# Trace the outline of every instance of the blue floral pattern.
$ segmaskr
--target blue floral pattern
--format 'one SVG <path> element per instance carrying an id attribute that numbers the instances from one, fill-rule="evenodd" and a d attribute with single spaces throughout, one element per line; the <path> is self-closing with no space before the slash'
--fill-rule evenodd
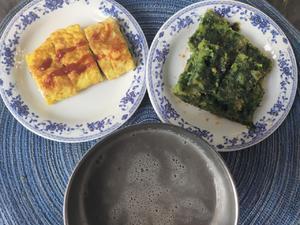
<path id="1" fill-rule="evenodd" d="M 106 2 L 101 2 L 99 8 L 100 10 L 104 11 L 104 13 L 115 18 L 119 19 L 120 20 L 121 18 L 121 14 L 122 16 L 123 12 L 116 8 L 115 5 L 111 4 L 110 6 L 105 3 Z"/>
<path id="2" fill-rule="evenodd" d="M 25 28 L 36 20 L 40 18 L 37 14 L 31 11 L 32 12 L 30 12 L 26 15 L 21 15 L 21 21 L 23 26 L 22 27 L 23 30 L 25 30 Z"/>
<path id="3" fill-rule="evenodd" d="M 242 10 L 244 9 L 240 6 L 236 5 L 223 5 L 219 6 L 219 5 L 214 7 L 214 11 L 219 14 L 219 15 L 223 17 L 230 18 L 234 15 L 238 13 L 240 13 L 241 16 L 240 19 L 245 20 L 247 20 L 248 19 L 243 16 L 246 15 L 247 11 L 248 10 Z"/>
<path id="4" fill-rule="evenodd" d="M 179 32 L 183 29 L 188 27 L 193 24 L 197 21 L 200 21 L 200 16 L 194 12 L 192 12 L 188 15 L 183 16 L 185 17 L 179 17 L 176 19 L 176 23 L 173 23 L 175 24 L 171 26 L 171 30 L 170 35 L 174 35 L 174 34 Z"/>
<path id="5" fill-rule="evenodd" d="M 19 116 L 27 118 L 27 117 L 29 114 L 29 108 L 22 100 L 20 95 L 19 95 L 15 97 L 12 97 L 11 103 L 10 103 L 12 108 L 17 112 Z"/>
<path id="6" fill-rule="evenodd" d="M 172 106 L 168 99 L 164 96 L 159 98 L 162 114 L 163 118 L 166 120 L 172 119 L 176 121 L 180 116 Z"/>
<path id="7" fill-rule="evenodd" d="M 262 16 L 257 14 L 253 14 L 255 15 L 251 15 L 250 20 L 252 25 L 256 27 L 260 30 L 265 34 L 266 32 L 270 30 L 270 22 Z"/>
<path id="8" fill-rule="evenodd" d="M 279 52 L 279 57 L 277 61 L 280 69 L 281 75 L 280 73 L 281 80 L 280 85 L 281 93 L 278 97 L 277 101 L 276 102 L 273 106 L 268 113 L 269 114 L 273 116 L 277 116 L 282 112 L 286 111 L 286 106 L 289 100 L 288 95 L 288 87 L 292 82 L 294 78 L 293 75 L 293 70 L 290 59 L 285 58 L 285 55 L 281 49 Z"/>
<path id="9" fill-rule="evenodd" d="M 45 6 L 45 8 L 50 10 L 51 11 L 58 10 L 56 9 L 62 8 L 65 2 L 64 0 L 45 0 L 44 8 Z"/>
<path id="10" fill-rule="evenodd" d="M 259 30 L 264 34 L 268 32 L 272 35 L 271 41 L 273 43 L 277 43 L 277 36 L 279 36 L 280 35 L 276 28 L 272 26 L 271 25 L 270 21 L 264 15 L 260 13 L 254 12 L 252 10 L 237 4 L 237 5 L 231 4 L 233 5 L 221 4 L 223 5 L 218 5 L 214 7 L 215 12 L 216 12 L 223 17 L 230 18 L 237 14 L 239 15 L 239 19 L 245 21 L 250 21 L 251 25 Z"/>
<path id="11" fill-rule="evenodd" d="M 189 131 L 200 137 L 204 139 L 210 143 L 214 143 L 213 142 L 214 135 L 210 132 L 209 131 L 204 129 L 200 129 L 199 127 L 194 126 L 186 121 L 181 117 L 180 118 L 179 113 L 176 119 L 178 119 L 178 125 L 183 128 L 184 128 Z"/>
<path id="12" fill-rule="evenodd" d="M 149 55 L 149 62 L 147 74 L 148 76 L 149 90 L 152 103 L 158 114 L 163 121 L 172 123 L 182 127 L 190 131 L 203 138 L 220 150 L 224 151 L 241 149 L 253 145 L 263 139 L 276 129 L 286 116 L 290 108 L 294 98 L 296 90 L 297 70 L 295 59 L 288 41 L 284 34 L 277 25 L 266 16 L 257 10 L 251 7 L 241 3 L 229 1 L 214 1 L 210 2 L 200 2 L 188 7 L 177 14 L 161 28 L 156 37 L 153 44 L 152 50 Z M 202 7 L 207 8 L 212 8 L 221 16 L 234 20 L 238 19 L 243 22 L 256 29 L 270 41 L 270 44 L 284 46 L 284 48 L 276 51 L 277 58 L 274 62 L 275 66 L 280 72 L 280 81 L 277 100 L 274 100 L 273 104 L 267 112 L 256 121 L 253 128 L 242 131 L 237 135 L 227 136 L 217 136 L 209 130 L 202 129 L 191 124 L 176 110 L 175 100 L 170 97 L 171 93 L 165 87 L 163 70 L 170 51 L 170 42 L 171 38 L 196 23 L 201 19 L 200 12 Z"/>
<path id="13" fill-rule="evenodd" d="M 113 116 L 110 118 L 105 117 L 104 119 L 94 122 L 90 123 L 87 123 L 87 126 L 88 128 L 91 132 L 96 131 L 100 131 L 100 132 L 104 131 L 107 126 L 112 125 L 112 120 L 116 118 Z"/>
<path id="14" fill-rule="evenodd" d="M 98 9 L 102 14 L 116 18 L 119 22 L 122 30 L 127 38 L 137 63 L 137 67 L 132 73 L 132 81 L 129 88 L 120 100 L 119 107 L 119 112 L 114 115 L 110 115 L 95 121 L 89 121 L 85 123 L 77 124 L 70 124 L 58 122 L 43 118 L 31 110 L 17 90 L 16 85 L 12 82 L 13 78 L 6 78 L 6 76 L 10 76 L 15 65 L 15 59 L 18 49 L 19 42 L 23 32 L 33 23 L 46 15 L 80 1 L 81 0 L 52 0 L 34 1 L 27 5 L 30 5 L 14 22 L 12 31 L 4 33 L 1 38 L 3 44 L 0 48 L 1 60 L 1 65 L 0 70 L 4 69 L 0 79 L 1 95 L 5 103 L 16 118 L 23 122 L 27 127 L 48 138 L 58 140 L 71 142 L 84 141 L 102 137 L 112 131 L 116 129 L 128 120 L 140 103 L 145 92 L 145 81 L 144 77 L 145 69 L 145 61 L 148 49 L 145 37 L 137 23 L 129 13 L 121 6 L 112 0 L 105 0 L 93 3 L 99 5 Z M 83 3 L 87 5 L 91 5 L 91 0 L 84 0 Z"/>
<path id="15" fill-rule="evenodd" d="M 8 47 L 8 46 L 5 42 L 1 51 L 2 60 L 1 63 L 5 66 L 5 70 L 7 74 L 10 74 L 10 70 L 14 65 L 15 60 L 14 59 L 15 54 L 16 50 L 16 48 L 14 47 Z"/>

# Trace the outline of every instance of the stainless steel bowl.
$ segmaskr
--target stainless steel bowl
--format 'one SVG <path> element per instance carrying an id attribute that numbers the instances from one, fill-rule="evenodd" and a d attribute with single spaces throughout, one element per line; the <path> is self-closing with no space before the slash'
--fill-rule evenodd
<path id="1" fill-rule="evenodd" d="M 64 221 L 66 225 L 121 224 L 132 224 L 136 225 L 161 224 L 190 224 L 194 225 L 201 224 L 236 225 L 238 220 L 238 198 L 234 183 L 229 172 L 220 156 L 207 143 L 185 130 L 174 126 L 163 124 L 147 124 L 132 126 L 118 131 L 96 144 L 83 158 L 78 164 L 71 177 L 65 194 L 64 211 Z"/>

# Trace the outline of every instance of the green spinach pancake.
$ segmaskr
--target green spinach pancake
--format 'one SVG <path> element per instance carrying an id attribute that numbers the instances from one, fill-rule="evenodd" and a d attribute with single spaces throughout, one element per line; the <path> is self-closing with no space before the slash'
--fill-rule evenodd
<path id="1" fill-rule="evenodd" d="M 188 61 L 184 71 L 180 76 L 178 81 L 173 89 L 173 93 L 185 102 L 215 114 L 251 127 L 253 124 L 253 116 L 255 111 L 260 104 L 264 93 L 261 83 L 263 79 L 272 70 L 272 61 L 239 32 L 239 23 L 231 24 L 212 10 L 208 10 L 204 16 L 196 32 L 193 34 L 188 43 L 191 51 L 191 56 Z"/>

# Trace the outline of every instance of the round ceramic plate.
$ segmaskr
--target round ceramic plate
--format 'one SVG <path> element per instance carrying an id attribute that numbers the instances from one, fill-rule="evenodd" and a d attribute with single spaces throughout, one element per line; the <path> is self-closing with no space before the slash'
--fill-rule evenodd
<path id="1" fill-rule="evenodd" d="M 138 107 L 142 100 L 146 90 L 145 79 L 145 63 L 148 51 L 146 39 L 139 25 L 130 13 L 120 5 L 112 0 L 66 0 L 62 1 L 38 0 L 33 0 L 26 5 L 13 16 L 8 23 L 2 24 L 0 42 L 0 89 L 1 95 L 7 107 L 17 120 L 30 130 L 39 135 L 49 139 L 64 142 L 80 142 L 87 141 L 102 137 L 115 130 L 128 120 Z M 25 54 L 33 51 L 46 39 L 49 34 L 57 29 L 73 24 L 79 24 L 84 27 L 102 20 L 110 16 L 116 18 L 127 38 L 137 63 L 137 68 L 113 81 L 107 81 L 91 87 L 75 96 L 50 106 L 45 103 L 29 72 L 24 59 Z"/>
<path id="2" fill-rule="evenodd" d="M 156 112 L 162 121 L 180 126 L 199 135 L 220 151 L 231 151 L 243 149 L 258 143 L 267 137 L 276 130 L 286 117 L 293 103 L 295 97 L 297 85 L 297 67 L 294 54 L 291 46 L 286 36 L 276 23 L 266 15 L 257 9 L 245 4 L 235 1 L 202 1 L 189 6 L 183 9 L 170 18 L 161 28 L 155 38 L 150 49 L 147 66 L 147 86 L 150 98 Z M 262 101 L 260 107 L 256 110 L 254 118 L 255 129 L 249 129 L 245 126 L 219 117 L 190 105 L 183 102 L 172 94 L 171 89 L 176 83 L 186 64 L 190 54 L 187 43 L 189 38 L 196 30 L 200 22 L 202 17 L 209 8 L 214 10 L 231 22 L 240 22 L 241 33 L 247 37 L 254 45 L 258 47 L 268 55 L 273 58 L 274 64 L 273 69 L 269 75 L 263 80 L 263 86 L 265 93 Z"/>
<path id="3" fill-rule="evenodd" d="M 167 225 L 184 224 L 194 224 L 210 225 L 215 224 L 236 225 L 238 220 L 238 202 L 236 190 L 230 174 L 220 156 L 203 140 L 183 129 L 172 125 L 160 124 L 144 124 L 125 128 L 107 137 L 93 147 L 77 165 L 69 181 L 64 202 L 64 217 L 65 225 L 100 224 L 104 225 L 127 224 L 163 224 Z"/>

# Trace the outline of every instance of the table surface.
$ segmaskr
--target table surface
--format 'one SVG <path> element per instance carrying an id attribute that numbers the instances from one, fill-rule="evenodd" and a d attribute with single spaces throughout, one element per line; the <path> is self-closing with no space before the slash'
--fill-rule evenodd
<path id="1" fill-rule="evenodd" d="M 300 225 L 300 220 L 293 218 L 291 223 L 286 222 L 292 217 L 288 216 L 291 211 L 300 216 L 300 209 L 296 199 L 300 200 L 300 191 L 295 190 L 295 183 L 300 183 L 300 169 L 299 165 L 294 158 L 300 159 L 300 144 L 298 136 L 299 132 L 298 128 L 299 124 L 300 107 L 294 107 L 286 121 L 280 128 L 280 132 L 276 132 L 265 141 L 249 150 L 233 153 L 226 153 L 222 155 L 234 177 L 240 197 L 241 217 L 242 224 L 259 224 L 263 225 L 268 224 L 275 224 L 269 221 L 277 221 L 277 224 L 287 224 Z M 24 153 L 24 157 L 32 157 L 36 164 L 35 173 L 41 178 L 37 182 L 47 185 L 49 172 L 56 182 L 57 186 L 51 187 L 43 186 L 46 190 L 42 193 L 32 193 L 32 196 L 26 195 L 20 195 L 20 198 L 31 198 L 43 196 L 47 198 L 44 202 L 52 201 L 52 214 L 44 211 L 45 205 L 41 208 L 33 202 L 29 211 L 35 209 L 34 213 L 41 213 L 50 220 L 46 224 L 56 224 L 62 221 L 61 204 L 61 196 L 66 184 L 65 179 L 66 173 L 70 174 L 76 163 L 86 151 L 81 148 L 87 149 L 94 143 L 90 143 L 79 145 L 73 145 L 61 144 L 55 145 L 34 135 L 33 136 L 14 121 L 9 125 L 0 126 L 0 133 L 4 136 L 8 136 L 6 143 L 11 149 L 1 149 L 1 144 L 2 140 L 0 137 L 0 192 L 2 192 L 3 177 L 15 176 L 14 171 L 1 171 L 4 164 L 1 157 L 8 156 L 12 150 L 12 154 L 18 154 L 19 148 L 22 144 L 16 143 L 13 135 L 9 136 L 8 131 L 21 132 L 18 138 L 22 140 L 29 139 L 33 139 L 24 144 L 30 149 L 30 153 Z M 300 31 L 300 0 L 267 0 L 272 4 Z M 19 1 L 17 0 L 0 0 L 0 21 Z M 7 202 L 1 202 L 4 198 L 0 198 L 0 225 L 8 223 L 2 223 L 1 215 L 5 215 L 5 211 L 12 211 L 11 217 L 18 216 L 26 221 L 26 217 L 33 217 L 33 215 L 16 215 L 17 210 L 7 207 L 7 209 L 1 208 Z M 150 45 L 154 34 L 153 25 L 145 22 L 142 26 L 146 34 Z M 8 120 L 13 121 L 12 117 L 6 110 L 0 108 L 0 125 Z M 33 187 L 29 187 L 30 179 L 37 179 L 20 175 L 20 178 L 27 190 L 38 190 Z M 43 162 L 39 160 L 48 158 L 52 160 L 53 165 L 47 165 L 42 172 L 38 170 Z M 22 158 L 11 159 L 11 164 L 18 164 L 15 168 L 19 168 L 19 162 Z M 58 195 L 52 195 L 48 193 L 49 189 L 55 189 Z M 296 141 L 287 145 L 286 138 L 296 139 Z M 137 20 L 143 18 L 142 12 L 137 15 Z M 62 164 L 66 157 L 69 157 L 70 162 Z M 143 101 L 144 107 L 149 105 L 149 100 Z M 294 194 L 284 195 L 283 191 L 289 191 Z M 276 178 L 276 174 L 285 174 L 286 176 Z M 11 190 L 18 193 L 22 193 L 26 190 L 17 190 Z M 289 165 L 282 165 L 281 162 L 287 160 Z M 33 144 L 42 141 L 36 149 Z M 63 165 L 66 171 L 57 171 Z M 11 180 L 8 185 L 13 186 L 15 181 Z M 276 210 L 282 210 L 285 212 L 272 211 L 277 206 Z M 12 207 L 19 207 L 22 211 L 22 206 L 16 205 Z M 35 224 L 39 224 L 41 220 L 37 219 Z M 5 194 L 9 195 L 6 187 Z M 136 0 L 136 4 L 140 4 L 138 0 Z M 297 97 L 299 100 L 299 88 Z M 289 205 L 291 201 L 295 205 Z M 250 188 L 255 185 L 257 188 Z M 280 169 L 285 171 L 280 173 Z M 57 219 L 54 215 L 59 215 Z M 287 152 L 281 152 L 282 149 Z M 21 174 L 22 170 L 17 172 Z"/>

